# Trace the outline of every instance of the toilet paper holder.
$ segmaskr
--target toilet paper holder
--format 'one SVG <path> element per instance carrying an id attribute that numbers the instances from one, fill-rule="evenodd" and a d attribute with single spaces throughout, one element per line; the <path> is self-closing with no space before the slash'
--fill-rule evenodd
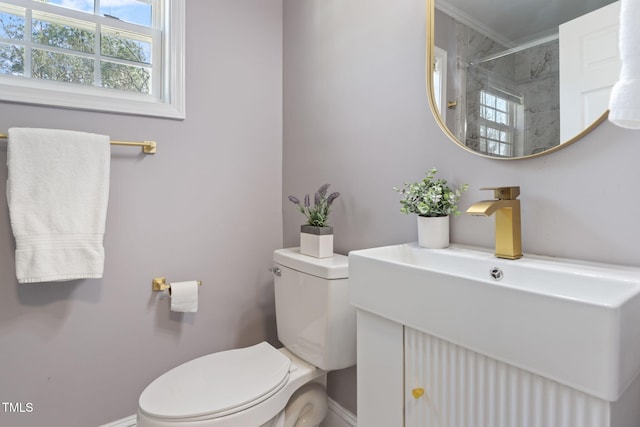
<path id="1" fill-rule="evenodd" d="M 171 284 L 167 284 L 165 277 L 158 277 L 153 279 L 152 284 L 152 291 L 163 291 L 171 288 Z M 198 286 L 202 286 L 202 281 L 197 281 Z"/>

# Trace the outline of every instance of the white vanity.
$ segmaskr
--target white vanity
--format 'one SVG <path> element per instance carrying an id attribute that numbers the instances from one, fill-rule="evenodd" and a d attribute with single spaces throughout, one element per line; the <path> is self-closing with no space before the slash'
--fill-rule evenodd
<path id="1" fill-rule="evenodd" d="M 350 301 L 357 308 L 358 348 L 358 424 L 367 427 L 412 426 L 449 427 L 640 427 L 640 285 L 640 268 L 617 266 L 526 255 L 520 260 L 496 259 L 489 250 L 455 245 L 443 250 L 422 249 L 413 244 L 405 244 L 350 252 Z"/>

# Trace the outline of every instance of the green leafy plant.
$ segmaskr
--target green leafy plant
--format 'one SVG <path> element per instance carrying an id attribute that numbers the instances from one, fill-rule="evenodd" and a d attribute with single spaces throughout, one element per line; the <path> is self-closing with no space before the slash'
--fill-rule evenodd
<path id="1" fill-rule="evenodd" d="M 394 189 L 402 195 L 400 212 L 407 214 L 416 214 L 420 216 L 435 217 L 460 214 L 457 205 L 462 193 L 468 189 L 468 184 L 464 184 L 458 189 L 449 187 L 446 180 L 442 179 L 434 179 L 437 169 L 433 168 L 427 172 L 425 178 L 421 181 L 413 183 L 406 183 L 400 188 L 394 187 Z"/>
<path id="2" fill-rule="evenodd" d="M 308 221 L 307 224 L 312 226 L 325 227 L 327 222 L 331 207 L 336 198 L 341 194 L 335 191 L 327 196 L 327 192 L 330 185 L 328 184 L 323 184 L 314 195 L 314 204 L 311 206 L 309 194 L 305 195 L 303 203 L 296 196 L 289 196 L 288 199 L 297 206 L 301 213 L 305 215 Z"/>

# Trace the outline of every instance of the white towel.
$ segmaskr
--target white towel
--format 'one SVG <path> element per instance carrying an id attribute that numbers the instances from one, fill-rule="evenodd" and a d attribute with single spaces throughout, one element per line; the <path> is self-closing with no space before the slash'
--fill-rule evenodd
<path id="1" fill-rule="evenodd" d="M 622 64 L 619 81 L 614 85 L 611 93 L 609 105 L 609 120 L 619 126 L 631 129 L 640 129 L 640 11 L 640 2 L 636 0 L 621 0 L 619 47 Z"/>
<path id="2" fill-rule="evenodd" d="M 108 136 L 80 132 L 44 129 L 11 128 L 9 132 L 7 161 L 8 167 L 7 194 L 12 230 L 16 241 L 16 275 L 19 283 L 55 281 L 102 277 L 104 265 L 103 239 L 105 228 L 109 186 L 110 148 Z"/>

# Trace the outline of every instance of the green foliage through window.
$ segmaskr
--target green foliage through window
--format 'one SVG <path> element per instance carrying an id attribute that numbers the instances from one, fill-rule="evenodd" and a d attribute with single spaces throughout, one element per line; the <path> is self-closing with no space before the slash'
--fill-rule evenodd
<path id="1" fill-rule="evenodd" d="M 152 92 L 153 49 L 154 43 L 160 43 L 154 30 L 148 27 L 151 21 L 151 9 L 157 0 L 127 0 L 115 9 L 123 18 L 105 13 L 106 8 L 110 2 L 106 0 L 86 0 L 82 3 L 94 3 L 85 10 L 69 10 L 64 0 L 41 0 L 42 10 L 25 8 L 20 1 L 6 0 L 0 3 L 0 75 L 7 75 L 93 86 L 148 94 Z M 96 10 L 101 10 L 101 16 L 86 12 Z M 125 9 L 130 4 L 131 14 L 127 15 Z"/>

